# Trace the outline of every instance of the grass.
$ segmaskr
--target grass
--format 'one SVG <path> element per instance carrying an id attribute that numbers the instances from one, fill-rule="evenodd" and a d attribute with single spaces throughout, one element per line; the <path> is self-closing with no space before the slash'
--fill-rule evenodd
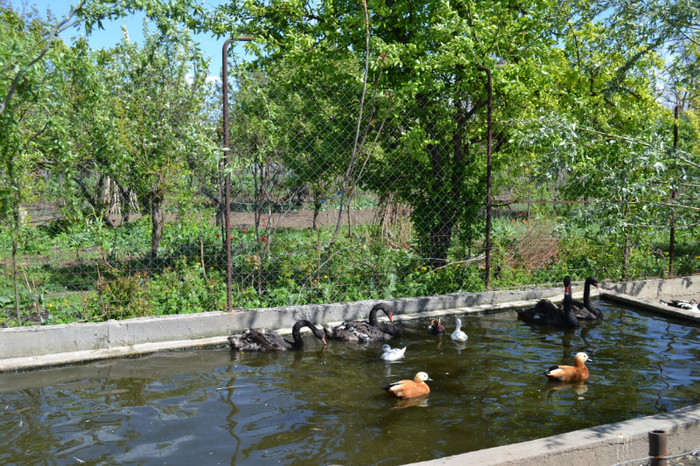
<path id="1" fill-rule="evenodd" d="M 98 225 L 54 226 L 22 230 L 18 259 L 18 291 L 23 325 L 64 323 L 221 310 L 226 304 L 225 268 L 219 230 L 208 222 L 189 217 L 167 225 L 158 261 L 149 263 L 150 219 L 142 218 L 128 226 L 110 230 Z M 483 291 L 485 274 L 481 244 L 459 244 L 458 236 L 445 266 L 433 269 L 410 246 L 410 237 L 395 242 L 391 232 L 374 225 L 355 225 L 351 238 L 341 232 L 331 253 L 324 250 L 332 238 L 332 227 L 319 230 L 269 229 L 263 225 L 256 233 L 252 228 L 235 228 L 231 233 L 234 284 L 233 303 L 238 308 L 279 306 Z M 492 288 L 559 282 L 565 273 L 580 281 L 589 276 L 604 278 L 664 276 L 668 269 L 668 240 L 663 230 L 650 231 L 625 244 L 624 237 L 610 235 L 602 239 L 596 226 L 565 224 L 549 216 L 516 215 L 494 219 L 492 234 Z M 5 252 L 0 253 L 0 326 L 17 326 L 10 253 Z M 688 275 L 700 271 L 699 245 L 691 235 L 681 235 L 675 247 L 675 273 Z M 0 242 L 4 251 L 12 250 L 8 234 L 1 233 Z M 624 245 L 628 244 L 627 261 L 623 261 Z"/>

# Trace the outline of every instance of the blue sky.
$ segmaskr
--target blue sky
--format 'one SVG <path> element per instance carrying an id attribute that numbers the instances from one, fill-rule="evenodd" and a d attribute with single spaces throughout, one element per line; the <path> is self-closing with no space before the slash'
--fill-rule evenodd
<path id="1" fill-rule="evenodd" d="M 95 28 L 88 38 L 91 48 L 98 49 L 111 47 L 121 41 L 122 35 L 121 25 L 126 26 L 131 41 L 141 45 L 144 41 L 142 32 L 144 14 L 139 14 L 112 21 L 103 21 L 104 30 Z M 21 12 L 25 4 L 28 9 L 35 7 L 39 12 L 44 19 L 49 9 L 56 18 L 64 18 L 70 10 L 71 4 L 75 4 L 78 0 L 9 0 L 14 9 Z M 199 34 L 195 36 L 195 40 L 200 43 L 200 47 L 211 60 L 210 65 L 210 75 L 220 76 L 222 61 L 222 50 L 224 39 L 218 39 L 206 34 Z M 86 36 L 83 25 L 78 28 L 71 28 L 62 35 L 62 39 L 66 42 L 71 43 L 73 38 Z M 201 2 L 208 9 L 214 9 L 218 4 L 225 3 L 227 0 L 192 0 Z M 245 53 L 239 45 L 235 50 L 238 57 Z M 151 31 L 156 29 L 152 26 Z"/>

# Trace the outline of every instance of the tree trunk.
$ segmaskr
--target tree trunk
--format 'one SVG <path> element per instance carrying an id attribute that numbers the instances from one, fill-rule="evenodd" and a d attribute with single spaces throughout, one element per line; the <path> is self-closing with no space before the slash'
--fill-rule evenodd
<path id="1" fill-rule="evenodd" d="M 150 258 L 152 262 L 158 258 L 158 251 L 162 238 L 165 220 L 165 213 L 163 207 L 163 196 L 159 193 L 155 193 L 151 195 L 152 232 Z"/>

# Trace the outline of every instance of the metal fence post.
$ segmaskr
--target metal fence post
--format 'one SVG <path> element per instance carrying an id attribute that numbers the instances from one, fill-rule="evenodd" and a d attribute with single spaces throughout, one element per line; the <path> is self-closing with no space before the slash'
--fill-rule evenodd
<path id="1" fill-rule="evenodd" d="M 490 261 L 491 241 L 491 221 L 492 173 L 492 107 L 492 78 L 491 71 L 485 67 L 479 67 L 478 70 L 483 71 L 487 74 L 488 108 L 487 117 L 487 176 L 486 215 L 485 261 L 485 287 L 488 291 L 490 287 L 490 277 L 491 265 Z"/>
<path id="2" fill-rule="evenodd" d="M 669 264 L 668 277 L 673 278 L 673 272 L 675 249 L 675 202 L 678 198 L 678 194 L 675 175 L 673 178 L 673 185 L 671 189 L 671 205 L 672 203 L 670 221 L 669 254 Z M 677 104 L 674 109 L 674 120 L 673 143 L 673 152 L 674 162 L 676 161 L 677 157 L 676 153 L 678 144 L 679 111 L 679 107 Z M 675 162 L 674 164 L 674 172 L 675 170 Z"/>
<path id="3" fill-rule="evenodd" d="M 231 222 L 230 207 L 231 203 L 230 194 L 229 148 L 229 115 L 228 92 L 228 47 L 233 39 L 229 38 L 224 42 L 222 50 L 222 90 L 223 96 L 222 100 L 223 112 L 223 156 L 225 176 L 224 201 L 225 209 L 224 213 L 225 225 L 225 233 L 223 236 L 224 245 L 226 253 L 226 273 L 227 295 L 227 311 L 232 313 L 232 267 L 231 244 L 230 236 L 231 232 Z M 241 36 L 234 39 L 238 41 L 250 41 L 252 37 Z"/>
<path id="4" fill-rule="evenodd" d="M 651 456 L 651 466 L 666 466 L 668 461 L 664 458 L 667 456 L 667 435 L 665 431 L 661 430 L 656 430 L 649 432 L 649 456 Z"/>

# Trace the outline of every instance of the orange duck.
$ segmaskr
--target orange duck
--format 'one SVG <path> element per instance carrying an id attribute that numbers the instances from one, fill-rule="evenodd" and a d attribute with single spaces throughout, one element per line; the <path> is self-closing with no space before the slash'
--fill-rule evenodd
<path id="1" fill-rule="evenodd" d="M 560 382 L 578 382 L 587 380 L 589 377 L 589 371 L 585 364 L 585 363 L 589 358 L 587 354 L 583 352 L 576 353 L 574 360 L 574 366 L 560 365 L 556 365 L 551 367 L 544 373 L 550 380 Z"/>
<path id="2" fill-rule="evenodd" d="M 414 398 L 424 396 L 430 394 L 430 388 L 425 382 L 431 380 L 426 372 L 418 372 L 415 376 L 413 380 L 408 380 L 408 379 L 390 383 L 390 384 L 381 388 L 398 398 Z"/>

